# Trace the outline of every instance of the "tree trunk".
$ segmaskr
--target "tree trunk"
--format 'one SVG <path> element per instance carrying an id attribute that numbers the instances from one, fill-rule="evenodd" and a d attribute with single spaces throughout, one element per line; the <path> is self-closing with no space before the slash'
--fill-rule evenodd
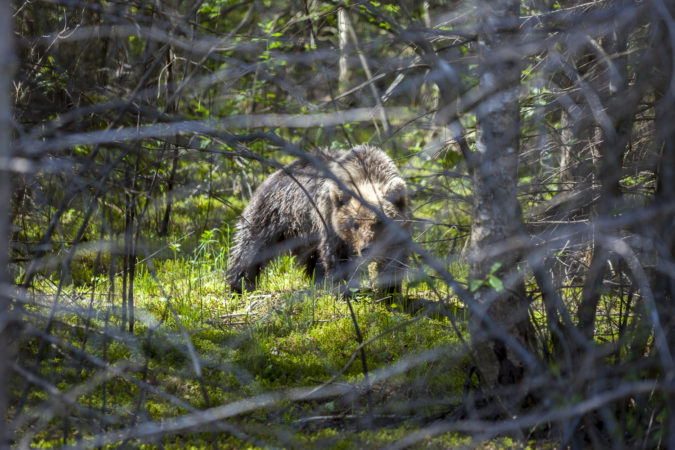
<path id="1" fill-rule="evenodd" d="M 477 108 L 477 150 L 473 163 L 473 180 L 474 184 L 470 262 L 470 279 L 475 280 L 493 279 L 493 283 L 484 283 L 474 291 L 478 309 L 488 313 L 491 318 L 528 350 L 533 348 L 534 332 L 528 317 L 528 305 L 522 280 L 515 270 L 520 256 L 515 252 L 492 254 L 491 250 L 497 245 L 502 245 L 523 231 L 521 212 L 517 198 L 517 171 L 520 127 L 518 101 L 520 82 L 520 69 L 517 55 L 512 59 L 504 59 L 504 52 L 511 34 L 508 30 L 516 25 L 520 2 L 511 0 L 503 0 L 484 4 L 482 9 L 484 16 L 481 39 L 481 73 L 479 83 L 483 101 Z M 490 387 L 518 382 L 523 378 L 526 368 L 507 343 L 493 330 L 488 328 L 477 312 L 470 313 L 469 322 L 477 367 L 485 383 Z M 510 279 L 502 289 L 494 282 L 495 278 Z"/>
<path id="2" fill-rule="evenodd" d="M 673 71 L 673 49 L 668 38 L 669 30 L 661 22 L 654 32 L 654 44 L 665 47 L 659 53 L 659 65 L 663 70 L 656 79 L 655 93 L 657 98 L 656 117 L 656 127 L 662 137 L 662 152 L 656 168 L 657 184 L 653 202 L 655 206 L 663 206 L 671 204 L 675 201 L 675 94 L 672 83 Z M 675 352 L 675 276 L 666 267 L 675 265 L 675 215 L 666 213 L 654 223 L 658 258 L 654 278 L 654 295 L 657 306 L 660 323 L 666 334 L 667 343 L 671 353 Z M 666 400 L 666 407 L 670 412 L 665 431 L 665 447 L 675 449 L 675 396 L 671 393 Z M 663 17 L 675 15 L 675 6 L 671 5 L 667 8 L 663 5 L 656 12 Z M 666 377 L 673 378 L 672 368 L 662 367 Z"/>
<path id="3" fill-rule="evenodd" d="M 172 209 L 173 199 L 173 190 L 177 171 L 177 167 L 179 155 L 178 147 L 175 145 L 172 158 L 171 168 L 165 194 L 166 204 L 164 213 L 158 232 L 158 236 L 163 237 L 168 236 L 169 231 L 170 217 Z"/>
<path id="4" fill-rule="evenodd" d="M 170 172 L 165 194 L 166 202 L 164 215 L 157 234 L 161 237 L 168 236 L 169 230 L 170 218 L 172 210 L 173 200 L 173 191 L 176 177 L 179 154 L 178 138 L 176 135 L 171 143 L 165 144 L 167 148 L 173 145 L 173 152 Z M 178 101 L 174 97 L 174 88 L 172 87 L 175 83 L 176 57 L 175 53 L 170 46 L 167 55 L 167 88 L 166 93 L 167 103 L 165 107 L 166 112 L 172 115 L 177 113 L 178 109 Z"/>
<path id="5" fill-rule="evenodd" d="M 9 345 L 11 341 L 10 336 L 11 293 L 9 288 L 11 280 L 8 270 L 9 266 L 9 220 L 11 213 L 11 191 L 9 165 L 11 156 L 10 147 L 11 113 L 12 102 L 10 92 L 14 59 L 12 52 L 12 37 L 11 9 L 6 1 L 6 7 L 0 21 L 0 29 L 3 34 L 0 38 L 0 162 L 0 198 L 2 198 L 0 216 L 0 347 L 2 351 L 0 361 L 0 449 L 8 449 L 10 442 L 10 428 L 7 423 L 9 372 L 9 364 L 13 359 Z"/>
<path id="6" fill-rule="evenodd" d="M 349 80 L 349 70 L 350 72 L 349 63 L 348 45 L 349 37 L 349 22 L 348 11 L 343 7 L 338 9 L 338 17 L 339 49 L 340 53 L 339 60 L 339 72 L 338 76 L 339 84 L 339 88 L 341 92 L 345 90 Z"/>
<path id="7" fill-rule="evenodd" d="M 656 228 L 659 233 L 658 252 L 658 263 L 659 269 L 656 273 L 654 293 L 658 308 L 661 325 L 666 333 L 668 346 L 672 353 L 675 349 L 675 277 L 669 275 L 665 267 L 675 265 L 675 217 L 671 214 L 666 214 L 660 221 Z M 671 128 L 670 134 L 664 138 L 663 151 L 658 168 L 658 178 L 657 189 L 654 200 L 655 204 L 660 205 L 672 204 L 675 199 L 675 133 L 672 129 L 675 103 L 672 92 L 668 91 L 659 110 L 659 118 L 664 129 Z M 668 422 L 667 431 L 667 448 L 675 448 L 675 397 L 672 393 L 669 397 L 668 406 L 671 412 Z M 664 367 L 664 372 L 671 368 Z M 668 376 L 673 377 L 671 372 Z"/>

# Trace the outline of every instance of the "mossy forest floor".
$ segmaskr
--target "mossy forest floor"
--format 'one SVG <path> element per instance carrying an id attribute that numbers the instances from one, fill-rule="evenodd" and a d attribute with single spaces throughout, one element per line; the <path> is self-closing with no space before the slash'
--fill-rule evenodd
<path id="1" fill-rule="evenodd" d="M 465 323 L 457 306 L 458 315 L 448 317 L 403 313 L 398 305 L 386 306 L 373 290 L 358 291 L 347 302 L 311 285 L 289 257 L 280 258 L 262 274 L 258 290 L 239 296 L 231 294 L 224 280 L 226 254 L 199 247 L 194 258 L 174 257 L 141 266 L 134 280 L 133 334 L 129 332 L 130 308 L 122 309 L 121 280 L 102 277 L 77 287 L 38 277 L 24 302 L 25 327 L 17 349 L 22 365 L 38 376 L 13 377 L 11 418 L 15 418 L 17 444 L 42 447 L 79 446 L 198 448 L 202 447 L 369 448 L 393 445 L 429 424 L 450 416 L 463 399 L 468 364 Z M 479 445 L 468 436 L 448 433 L 419 440 L 422 447 L 442 448 Z M 482 443 L 487 447 L 512 445 L 510 438 Z M 422 296 L 424 285 L 407 291 L 408 296 Z"/>

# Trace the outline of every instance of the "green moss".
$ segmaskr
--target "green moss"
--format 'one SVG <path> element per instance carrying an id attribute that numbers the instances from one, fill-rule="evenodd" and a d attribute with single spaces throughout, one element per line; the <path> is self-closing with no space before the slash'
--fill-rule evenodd
<path id="1" fill-rule="evenodd" d="M 317 386 L 332 379 L 338 384 L 364 382 L 364 369 L 358 349 L 357 333 L 347 302 L 331 295 L 331 286 L 316 288 L 290 255 L 278 258 L 261 273 L 257 291 L 234 296 L 225 280 L 232 226 L 245 203 L 241 194 L 228 196 L 226 208 L 201 195 L 174 203 L 170 244 L 150 236 L 149 241 L 161 248 L 150 266 L 139 262 L 134 280 L 135 334 L 129 334 L 122 313 L 122 277 L 112 279 L 92 273 L 95 254 L 83 252 L 73 264 L 82 283 L 62 285 L 63 301 L 58 304 L 51 333 L 62 344 L 44 353 L 38 374 L 64 393 L 91 381 L 91 387 L 76 398 L 77 405 L 66 405 L 68 420 L 46 424 L 32 439 L 32 445 L 46 447 L 63 445 L 64 429 L 68 438 L 80 434 L 85 438 L 98 434 L 100 420 L 88 418 L 86 410 L 101 411 L 117 426 L 129 426 L 146 418 L 163 422 L 189 412 L 189 408 L 205 409 L 261 394 L 295 388 Z M 383 413 L 426 414 L 446 407 L 461 395 L 465 361 L 450 350 L 460 345 L 446 319 L 413 318 L 377 302 L 374 292 L 363 290 L 350 299 L 363 341 L 374 339 L 364 347 L 367 369 L 375 377 L 379 370 L 437 348 L 439 356 L 379 380 L 372 390 L 373 406 Z M 273 446 L 356 448 L 387 445 L 416 430 L 413 426 L 359 432 L 326 428 L 296 429 L 293 421 L 316 415 L 361 414 L 368 403 L 363 395 L 351 399 L 331 398 L 310 401 L 286 402 L 232 419 L 238 428 Z M 198 430 L 147 442 L 129 442 L 134 447 L 204 448 L 216 440 L 222 448 L 254 448 L 253 444 L 223 432 L 205 433 Z M 58 278 L 44 274 L 34 280 L 34 291 L 44 293 L 44 299 L 26 305 L 31 325 L 44 330 Z M 27 388 L 25 414 L 38 414 L 52 396 L 39 386 L 28 386 L 17 376 L 11 382 L 13 399 L 17 400 Z M 408 294 L 428 298 L 432 292 L 447 289 L 429 278 L 406 285 Z M 39 339 L 25 339 L 18 348 L 25 361 L 33 360 L 41 350 Z M 71 349 L 81 349 L 99 360 L 104 366 L 74 358 Z M 209 212 L 211 219 L 208 227 L 196 226 L 193 219 Z M 411 407 L 411 399 L 428 399 L 426 407 Z M 439 436 L 430 442 L 461 442 Z M 428 214 L 437 214 L 437 206 L 428 206 Z M 146 384 L 157 391 L 140 393 Z M 81 220 L 77 214 L 69 214 L 68 221 Z M 115 371 L 104 371 L 103 366 L 115 367 Z M 114 280 L 115 296 L 109 296 Z M 101 260 L 105 267 L 110 263 L 109 258 Z M 17 430 L 19 436 L 30 429 Z"/>

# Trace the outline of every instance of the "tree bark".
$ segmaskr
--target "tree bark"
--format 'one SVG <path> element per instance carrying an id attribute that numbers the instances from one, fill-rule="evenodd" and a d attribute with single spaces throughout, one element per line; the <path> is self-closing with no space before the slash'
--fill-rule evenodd
<path id="1" fill-rule="evenodd" d="M 338 8 L 338 27 L 339 49 L 340 53 L 339 60 L 339 75 L 338 73 L 339 88 L 341 92 L 345 90 L 349 79 L 349 72 L 350 72 L 348 55 L 349 29 L 349 21 L 348 12 L 344 7 Z"/>
<path id="2" fill-rule="evenodd" d="M 675 217 L 670 214 L 663 217 L 657 227 L 659 233 L 658 254 L 658 264 L 660 268 L 656 273 L 654 293 L 657 303 L 661 324 L 667 335 L 668 346 L 672 352 L 675 348 L 675 277 L 668 275 L 665 267 L 675 264 Z M 658 168 L 658 183 L 654 201 L 658 205 L 667 205 L 675 200 L 675 131 L 671 131 L 665 138 L 663 144 L 663 151 Z M 659 109 L 659 118 L 663 126 L 672 128 L 675 103 L 672 91 L 668 91 Z M 668 422 L 667 431 L 667 448 L 675 448 L 675 396 L 669 395 L 668 406 L 671 412 Z M 666 375 L 672 378 L 675 374 L 671 373 Z M 671 368 L 664 367 L 664 372 Z"/>
<path id="3" fill-rule="evenodd" d="M 505 58 L 505 50 L 512 35 L 508 29 L 517 23 L 520 1 L 502 0 L 483 4 L 483 16 L 481 39 L 481 71 L 479 83 L 483 102 L 477 107 L 477 150 L 473 163 L 473 204 L 470 259 L 470 278 L 474 280 L 486 280 L 489 275 L 516 280 L 505 284 L 503 290 L 491 283 L 484 283 L 474 291 L 478 309 L 484 311 L 509 334 L 528 349 L 533 348 L 534 332 L 528 317 L 528 307 L 523 283 L 515 270 L 520 256 L 514 251 L 507 254 L 491 254 L 493 247 L 504 243 L 524 231 L 517 195 L 517 172 L 520 126 L 519 115 L 520 59 L 515 53 L 512 58 Z M 469 315 L 469 324 L 475 352 L 474 357 L 480 374 L 489 387 L 520 382 L 526 369 L 506 343 L 487 327 L 475 311 Z"/>
<path id="4" fill-rule="evenodd" d="M 668 37 L 669 31 L 666 24 L 660 22 L 655 28 L 653 42 L 653 46 L 663 46 L 663 50 L 656 53 L 659 57 L 658 66 L 663 70 L 655 77 L 656 115 L 656 128 L 661 138 L 662 153 L 656 167 L 657 185 L 653 201 L 655 206 L 665 206 L 675 201 L 675 91 L 673 87 L 673 46 Z M 661 325 L 666 334 L 668 347 L 672 353 L 675 349 L 675 277 L 665 268 L 675 264 L 675 215 L 665 213 L 654 225 L 658 258 L 654 278 L 654 295 Z M 666 400 L 666 407 L 670 411 L 665 431 L 665 447 L 675 449 L 675 396 L 671 393 Z M 661 5 L 655 13 L 662 17 L 672 17 L 675 12 L 675 5 Z M 663 367 L 664 374 L 672 380 L 675 375 L 670 367 Z"/>
<path id="5" fill-rule="evenodd" d="M 10 429 L 7 424 L 9 372 L 9 365 L 13 358 L 10 347 L 11 301 L 9 266 L 9 220 L 11 213 L 11 190 L 9 165 L 11 156 L 10 139 L 12 102 L 10 92 L 14 60 L 12 49 L 13 35 L 12 31 L 11 14 L 12 9 L 8 2 L 2 2 L 5 6 L 4 13 L 0 19 L 0 65 L 0 162 L 0 198 L 2 198 L 0 216 L 0 346 L 2 350 L 0 358 L 0 449 L 10 448 Z"/>

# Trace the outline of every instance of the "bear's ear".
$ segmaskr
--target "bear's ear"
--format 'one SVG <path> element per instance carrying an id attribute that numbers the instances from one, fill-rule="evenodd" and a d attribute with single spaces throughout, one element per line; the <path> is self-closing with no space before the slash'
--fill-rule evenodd
<path id="1" fill-rule="evenodd" d="M 331 199 L 335 207 L 339 208 L 345 205 L 348 199 L 346 194 L 337 186 L 333 186 L 331 190 Z"/>
<path id="2" fill-rule="evenodd" d="M 391 202 L 396 208 L 400 213 L 406 210 L 408 206 L 408 201 L 407 190 L 405 186 L 400 186 L 389 192 L 386 196 L 387 200 Z"/>

